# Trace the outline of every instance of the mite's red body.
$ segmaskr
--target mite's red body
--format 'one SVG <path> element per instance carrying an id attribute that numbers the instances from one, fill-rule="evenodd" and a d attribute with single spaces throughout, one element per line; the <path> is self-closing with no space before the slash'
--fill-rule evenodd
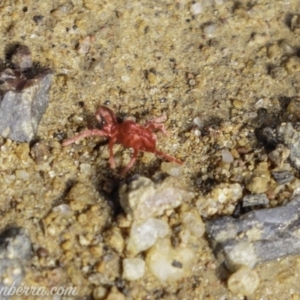
<path id="1" fill-rule="evenodd" d="M 156 143 L 157 139 L 155 135 L 152 131 L 157 129 L 162 131 L 165 135 L 167 133 L 163 125 L 158 123 L 165 121 L 166 117 L 164 116 L 154 119 L 148 122 L 143 126 L 138 124 L 133 121 L 129 120 L 119 123 L 118 122 L 114 113 L 112 110 L 105 106 L 101 106 L 96 112 L 95 116 L 101 127 L 101 129 L 97 129 L 85 130 L 78 135 L 63 142 L 63 146 L 69 145 L 80 139 L 90 136 L 101 136 L 109 138 L 109 152 L 110 156 L 109 160 L 111 168 L 115 168 L 115 163 L 113 153 L 113 146 L 115 143 L 119 143 L 128 148 L 132 148 L 134 151 L 132 159 L 121 174 L 125 174 L 134 164 L 140 151 L 149 152 L 154 153 L 172 162 L 175 162 L 179 164 L 183 164 L 183 162 L 167 154 L 156 149 Z"/>

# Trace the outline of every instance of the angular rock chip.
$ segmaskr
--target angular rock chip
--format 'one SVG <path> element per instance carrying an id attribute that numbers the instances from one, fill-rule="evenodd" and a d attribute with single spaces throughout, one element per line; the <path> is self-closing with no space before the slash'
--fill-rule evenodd
<path id="1" fill-rule="evenodd" d="M 8 68 L 0 72 L 0 135 L 18 142 L 29 142 L 35 137 L 39 123 L 47 107 L 49 98 L 49 90 L 51 85 L 52 73 L 50 69 L 46 68 L 40 68 L 33 66 L 29 48 L 25 46 L 18 46 L 12 56 L 10 64 L 13 68 Z"/>
<path id="2" fill-rule="evenodd" d="M 272 260 L 290 255 L 300 254 L 300 195 L 295 195 L 288 204 L 284 206 L 253 211 L 244 215 L 237 219 L 230 216 L 224 216 L 206 222 L 206 233 L 216 255 L 220 260 L 224 262 L 227 268 L 232 271 L 236 271 L 240 266 L 245 265 L 252 268 L 259 263 Z"/>
<path id="3" fill-rule="evenodd" d="M 244 207 L 248 207 L 260 205 L 266 205 L 269 203 L 269 199 L 267 197 L 265 193 L 261 193 L 259 194 L 253 194 L 244 196 L 242 200 L 242 206 Z"/>
<path id="4" fill-rule="evenodd" d="M 120 202 L 126 213 L 130 215 L 135 220 L 143 220 L 163 214 L 165 210 L 176 208 L 184 202 L 190 200 L 194 197 L 194 193 L 187 190 L 178 178 L 170 176 L 166 178 L 163 182 L 156 184 L 146 177 L 139 176 L 128 184 L 125 184 L 121 187 L 119 192 L 120 196 Z"/>
<path id="5" fill-rule="evenodd" d="M 277 130 L 277 136 L 279 141 L 285 145 L 290 151 L 290 154 L 289 159 L 293 167 L 295 167 L 299 172 L 300 168 L 300 131 L 299 127 L 295 126 L 295 127 L 290 123 L 282 123 L 281 125 L 277 127 L 276 132 Z"/>
<path id="6" fill-rule="evenodd" d="M 294 179 L 294 175 L 288 170 L 274 170 L 271 172 L 273 176 L 277 183 L 281 184 L 285 184 L 290 182 Z"/>
<path id="7" fill-rule="evenodd" d="M 29 238 L 23 229 L 19 228 L 12 228 L 4 231 L 0 236 L 0 275 L 1 279 L 0 284 L 0 291 L 7 291 L 11 288 L 12 291 L 14 287 L 16 290 L 22 282 L 25 275 L 25 267 L 31 254 L 31 242 Z M 5 299 L 9 299 L 11 295 L 7 295 L 7 298 L 1 292 L 1 299 Z"/>

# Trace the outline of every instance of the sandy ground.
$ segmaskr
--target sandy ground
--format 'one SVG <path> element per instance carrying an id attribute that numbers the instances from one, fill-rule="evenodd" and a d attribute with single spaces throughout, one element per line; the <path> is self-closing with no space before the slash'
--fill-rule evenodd
<path id="1" fill-rule="evenodd" d="M 205 185 L 201 185 L 202 180 L 212 177 L 219 182 L 226 182 L 226 177 L 218 177 L 215 162 L 217 147 L 213 148 L 206 135 L 196 136 L 193 120 L 197 117 L 215 131 L 220 127 L 226 139 L 232 132 L 226 132 L 226 123 L 242 129 L 261 106 L 269 110 L 277 110 L 282 99 L 298 96 L 300 85 L 300 64 L 299 53 L 300 37 L 299 4 L 298 0 L 236 2 L 223 0 L 202 2 L 201 10 L 191 1 L 130 1 L 114 0 L 34 1 L 1 1 L 0 6 L 1 23 L 0 32 L 1 57 L 5 58 L 5 50 L 11 43 L 21 43 L 30 47 L 34 61 L 53 69 L 54 75 L 49 106 L 39 126 L 38 139 L 42 145 L 38 149 L 38 157 L 33 158 L 31 146 L 2 139 L 0 156 L 1 184 L 0 229 L 13 225 L 27 228 L 33 244 L 33 256 L 25 278 L 26 285 L 48 286 L 78 286 L 80 295 L 78 299 L 90 299 L 96 286 L 104 286 L 108 292 L 113 285 L 128 299 L 244 299 L 231 294 L 205 239 L 199 242 L 196 265 L 190 277 L 165 286 L 150 276 L 133 283 L 120 279 L 120 254 L 113 251 L 104 242 L 102 233 L 116 223 L 117 207 L 115 193 L 119 170 L 130 160 L 130 152 L 120 146 L 115 147 L 118 170 L 110 170 L 108 163 L 108 151 L 101 139 L 89 139 L 73 147 L 61 147 L 62 138 L 73 136 L 83 128 L 95 126 L 94 113 L 99 104 L 109 105 L 121 118 L 132 116 L 140 123 L 165 113 L 168 119 L 165 125 L 170 134 L 168 138 L 159 134 L 159 148 L 185 161 L 182 178 L 190 189 L 200 194 L 205 193 Z M 299 258 L 288 258 L 260 265 L 256 269 L 262 282 L 255 294 L 246 299 L 299 299 Z M 153 175 L 162 162 L 153 155 L 145 154 L 140 157 L 130 174 Z M 66 202 L 73 211 L 63 217 L 55 208 Z M 244 139 L 254 139 L 252 131 L 246 131 Z M 108 278 L 97 278 L 96 273 L 106 273 Z M 100 263 L 109 256 L 108 263 Z"/>

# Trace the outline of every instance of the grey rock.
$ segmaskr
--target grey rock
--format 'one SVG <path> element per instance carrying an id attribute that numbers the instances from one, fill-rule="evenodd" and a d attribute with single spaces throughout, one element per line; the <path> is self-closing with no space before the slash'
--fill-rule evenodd
<path id="1" fill-rule="evenodd" d="M 282 143 L 290 150 L 290 154 L 289 159 L 293 167 L 294 167 L 298 170 L 300 170 L 300 129 L 296 127 L 293 126 L 292 123 L 283 123 L 279 126 L 278 126 L 276 131 L 278 140 Z"/>
<path id="2" fill-rule="evenodd" d="M 285 184 L 288 183 L 294 179 L 294 176 L 290 171 L 286 170 L 280 170 L 276 171 L 271 171 L 272 176 L 273 176 L 277 183 L 281 184 Z"/>
<path id="3" fill-rule="evenodd" d="M 12 55 L 11 61 L 12 69 L 8 68 L 0 72 L 0 134 L 4 137 L 20 142 L 30 142 L 36 135 L 39 123 L 47 107 L 49 98 L 49 90 L 51 85 L 52 73 L 50 69 L 33 67 L 29 48 L 24 46 L 17 48 L 16 53 Z"/>
<path id="4" fill-rule="evenodd" d="M 25 275 L 25 267 L 31 254 L 31 242 L 29 238 L 23 229 L 19 228 L 12 228 L 3 232 L 0 236 L 0 279 L 1 277 L 0 286 L 0 299 L 8 299 L 12 296 L 13 292 L 22 282 Z"/>
<path id="5" fill-rule="evenodd" d="M 247 207 L 261 205 L 266 205 L 269 203 L 269 199 L 267 197 L 265 193 L 258 193 L 260 194 L 255 194 L 247 195 L 243 197 L 242 202 L 243 207 Z"/>
<path id="6" fill-rule="evenodd" d="M 287 205 L 280 207 L 259 210 L 248 213 L 235 220 L 232 216 L 224 216 L 206 222 L 206 233 L 216 255 L 225 265 L 230 271 L 236 271 L 241 265 L 245 265 L 251 268 L 260 263 L 291 255 L 300 254 L 300 195 L 295 195 Z"/>

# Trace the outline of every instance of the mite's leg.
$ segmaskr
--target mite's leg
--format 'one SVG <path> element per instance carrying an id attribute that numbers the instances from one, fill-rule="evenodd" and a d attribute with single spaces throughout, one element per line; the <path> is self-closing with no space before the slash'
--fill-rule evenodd
<path id="1" fill-rule="evenodd" d="M 134 152 L 132 157 L 129 163 L 122 172 L 121 175 L 124 175 L 134 164 L 137 159 L 139 151 L 140 150 L 134 149 Z"/>
<path id="2" fill-rule="evenodd" d="M 154 153 L 166 159 L 171 162 L 174 162 L 181 165 L 183 164 L 183 160 L 182 162 L 181 160 L 177 159 L 176 158 L 161 151 L 157 150 L 156 149 Z"/>
<path id="3" fill-rule="evenodd" d="M 116 138 L 111 138 L 109 141 L 109 146 L 108 144 L 109 150 L 109 160 L 110 166 L 113 170 L 115 167 L 115 162 L 113 152 L 113 147 L 116 141 Z"/>
<path id="4" fill-rule="evenodd" d="M 107 137 L 107 134 L 101 130 L 97 129 L 93 129 L 89 130 L 85 130 L 79 134 L 71 138 L 64 140 L 62 144 L 63 146 L 67 146 L 74 143 L 79 140 L 90 136 L 102 136 Z"/>
<path id="5" fill-rule="evenodd" d="M 152 130 L 159 130 L 163 132 L 163 134 L 168 135 L 168 133 L 165 128 L 163 124 L 159 124 L 161 123 L 165 121 L 166 121 L 167 118 L 166 115 L 163 115 L 161 116 L 148 121 L 144 126 L 144 127 L 149 129 Z"/>

